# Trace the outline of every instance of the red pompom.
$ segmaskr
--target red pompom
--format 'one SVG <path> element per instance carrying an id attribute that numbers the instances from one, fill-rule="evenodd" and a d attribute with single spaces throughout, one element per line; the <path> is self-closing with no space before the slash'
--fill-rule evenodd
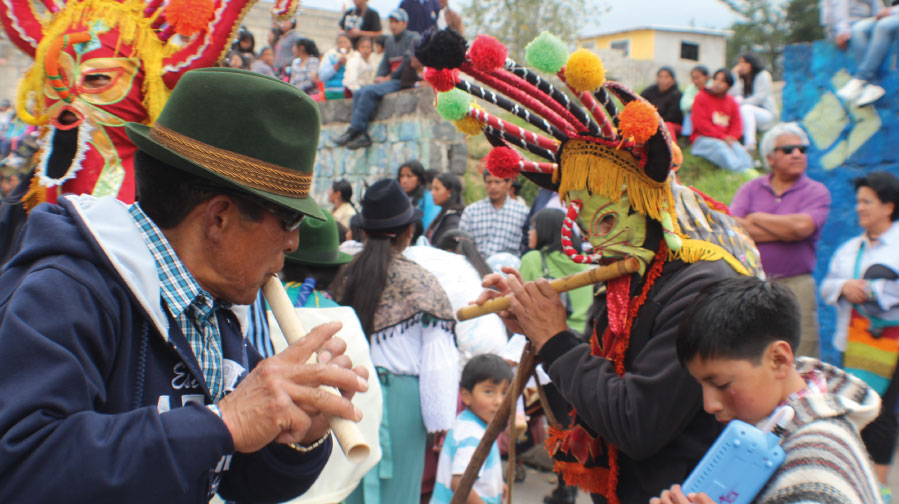
<path id="1" fill-rule="evenodd" d="M 511 148 L 507 147 L 496 147 L 490 151 L 486 157 L 486 169 L 494 176 L 501 178 L 516 178 L 520 172 L 519 162 L 521 158 L 517 152 Z"/>
<path id="2" fill-rule="evenodd" d="M 425 81 L 429 83 L 437 92 L 446 92 L 452 90 L 455 86 L 459 72 L 458 69 L 437 69 L 429 67 L 425 68 L 423 76 Z"/>
<path id="3" fill-rule="evenodd" d="M 504 65 L 508 55 L 508 48 L 495 38 L 488 35 L 479 35 L 471 44 L 468 55 L 473 65 L 479 70 L 488 72 L 501 67 Z"/>

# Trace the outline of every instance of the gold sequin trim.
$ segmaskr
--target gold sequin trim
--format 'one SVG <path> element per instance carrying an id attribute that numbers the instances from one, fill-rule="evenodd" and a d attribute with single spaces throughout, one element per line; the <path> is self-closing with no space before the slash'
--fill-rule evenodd
<path id="1" fill-rule="evenodd" d="M 157 124 L 150 129 L 149 137 L 193 162 L 233 181 L 252 188 L 287 197 L 300 198 L 308 197 L 312 182 L 312 174 L 290 169 L 203 143 Z"/>

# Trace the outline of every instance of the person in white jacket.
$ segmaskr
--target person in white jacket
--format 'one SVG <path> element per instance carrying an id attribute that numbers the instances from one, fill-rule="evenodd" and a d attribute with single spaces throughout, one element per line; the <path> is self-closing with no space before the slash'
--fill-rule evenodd
<path id="1" fill-rule="evenodd" d="M 883 399 L 883 407 L 879 416 L 861 434 L 875 464 L 875 470 L 881 483 L 885 483 L 899 429 L 894 411 L 899 391 L 899 380 L 895 379 L 899 356 L 899 247 L 899 179 L 887 172 L 875 172 L 855 180 L 858 220 L 865 232 L 841 245 L 833 255 L 827 275 L 821 286 L 821 296 L 825 302 L 839 308 L 833 341 L 835 347 L 843 353 L 843 367 L 869 384 Z"/>
<path id="2" fill-rule="evenodd" d="M 373 84 L 374 80 L 375 72 L 380 62 L 380 58 L 373 51 L 373 42 L 370 37 L 364 36 L 358 40 L 356 48 L 347 61 L 343 81 L 344 88 L 352 92 L 358 91 L 363 86 Z"/>

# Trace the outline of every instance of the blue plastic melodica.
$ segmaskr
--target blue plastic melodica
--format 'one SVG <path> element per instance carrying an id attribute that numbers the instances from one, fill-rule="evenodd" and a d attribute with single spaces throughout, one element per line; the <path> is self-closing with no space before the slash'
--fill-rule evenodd
<path id="1" fill-rule="evenodd" d="M 750 504 L 785 459 L 785 452 L 779 445 L 784 426 L 792 419 L 794 412 L 790 406 L 779 407 L 761 429 L 739 420 L 732 420 L 682 485 L 682 491 L 686 494 L 703 492 L 718 504 Z"/>

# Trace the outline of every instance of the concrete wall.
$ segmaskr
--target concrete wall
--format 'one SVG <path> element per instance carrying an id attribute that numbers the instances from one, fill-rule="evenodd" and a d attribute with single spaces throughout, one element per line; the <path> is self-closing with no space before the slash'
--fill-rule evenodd
<path id="1" fill-rule="evenodd" d="M 400 164 L 407 160 L 418 159 L 426 169 L 434 169 L 462 174 L 465 170 L 468 150 L 465 136 L 456 130 L 453 124 L 442 119 L 433 108 L 434 92 L 429 88 L 402 91 L 386 96 L 381 103 L 374 119 L 367 130 L 374 143 L 369 148 L 353 150 L 335 146 L 333 141 L 348 128 L 352 107 L 352 100 L 335 100 L 321 103 L 322 123 L 321 137 L 315 168 L 315 177 L 312 190 L 313 197 L 320 203 L 327 204 L 327 195 L 332 182 L 344 178 L 352 183 L 356 200 L 364 191 L 365 185 L 387 177 L 395 177 Z"/>
<path id="2" fill-rule="evenodd" d="M 879 83 L 888 91 L 883 98 L 871 105 L 860 108 L 842 103 L 834 94 L 849 78 L 856 65 L 849 56 L 827 41 L 788 46 L 784 55 L 785 80 L 782 117 L 783 121 L 799 121 L 809 134 L 812 144 L 809 153 L 809 177 L 824 183 L 831 192 L 832 202 L 830 215 L 822 230 L 815 275 L 818 282 L 826 275 L 829 261 L 835 249 L 848 239 L 861 233 L 855 210 L 855 197 L 852 180 L 872 171 L 887 170 L 899 176 L 899 95 L 899 77 L 896 66 L 896 49 L 894 45 L 881 70 Z M 819 317 L 824 358 L 836 363 L 839 356 L 831 344 L 835 320 L 835 309 L 821 304 L 819 298 Z"/>

